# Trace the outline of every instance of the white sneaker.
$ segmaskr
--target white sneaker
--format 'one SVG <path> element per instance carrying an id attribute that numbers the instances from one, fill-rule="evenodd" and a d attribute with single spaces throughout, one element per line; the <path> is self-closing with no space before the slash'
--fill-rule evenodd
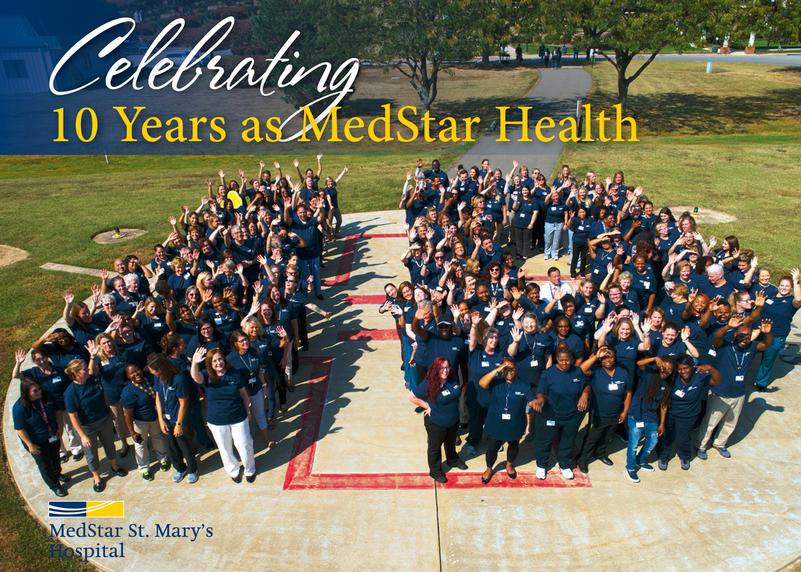
<path id="1" fill-rule="evenodd" d="M 537 467 L 535 474 L 536 478 L 539 480 L 545 480 L 546 478 L 546 470 L 543 468 Z"/>
<path id="2" fill-rule="evenodd" d="M 561 472 L 564 478 L 568 480 L 572 480 L 574 479 L 574 475 L 572 469 L 568 468 L 563 468 L 562 467 Z"/>

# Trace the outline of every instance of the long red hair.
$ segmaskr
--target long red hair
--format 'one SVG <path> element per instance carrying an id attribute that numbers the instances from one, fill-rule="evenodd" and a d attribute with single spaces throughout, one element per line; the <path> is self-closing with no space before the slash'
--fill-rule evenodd
<path id="1" fill-rule="evenodd" d="M 443 384 L 440 379 L 440 373 L 444 366 L 449 365 L 447 359 L 443 357 L 437 357 L 428 371 L 427 377 L 426 378 L 428 382 L 427 391 L 427 397 L 429 401 L 434 401 L 436 398 Z"/>

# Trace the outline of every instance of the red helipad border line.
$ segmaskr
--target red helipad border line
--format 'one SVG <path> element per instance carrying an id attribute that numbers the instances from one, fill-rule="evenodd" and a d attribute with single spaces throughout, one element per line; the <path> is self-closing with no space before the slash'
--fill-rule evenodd
<path id="1" fill-rule="evenodd" d="M 375 341 L 396 340 L 400 338 L 396 329 L 378 329 L 376 330 L 347 330 L 339 331 L 337 337 L 338 341 L 355 341 L 370 340 Z"/>
<path id="2" fill-rule="evenodd" d="M 354 296 L 346 296 L 343 301 L 344 303 L 352 305 L 382 305 L 387 299 L 385 295 L 356 295 Z"/>
<path id="3" fill-rule="evenodd" d="M 466 472 L 452 471 L 448 473 L 448 482 L 444 485 L 436 484 L 426 473 L 360 473 L 338 474 L 313 474 L 313 465 L 333 359 L 332 357 L 304 357 L 300 361 L 313 367 L 308 384 L 309 390 L 301 417 L 301 426 L 295 438 L 292 456 L 288 464 L 283 489 L 288 490 L 391 490 L 428 489 L 433 485 L 450 489 L 485 488 L 520 488 L 533 487 L 556 488 L 582 488 L 591 486 L 589 478 L 580 472 L 575 472 L 576 478 L 572 481 L 567 481 L 558 476 L 558 471 L 551 472 L 545 481 L 537 480 L 533 474 L 518 472 L 518 479 L 510 479 L 502 472 L 497 474 L 487 486 L 480 481 L 481 472 Z M 421 456 L 425 449 L 421 443 Z"/>

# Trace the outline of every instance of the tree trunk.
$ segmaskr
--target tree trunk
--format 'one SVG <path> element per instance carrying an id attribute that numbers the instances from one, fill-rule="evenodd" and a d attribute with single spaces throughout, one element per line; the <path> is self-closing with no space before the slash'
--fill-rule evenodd
<path id="1" fill-rule="evenodd" d="M 625 111 L 627 107 L 627 101 L 629 82 L 626 78 L 626 71 L 627 67 L 620 66 L 617 68 L 618 78 L 618 99 L 621 106 L 621 110 Z"/>
<path id="2" fill-rule="evenodd" d="M 481 56 L 481 60 L 482 64 L 489 64 L 490 58 L 490 54 L 487 52 L 482 52 Z"/>

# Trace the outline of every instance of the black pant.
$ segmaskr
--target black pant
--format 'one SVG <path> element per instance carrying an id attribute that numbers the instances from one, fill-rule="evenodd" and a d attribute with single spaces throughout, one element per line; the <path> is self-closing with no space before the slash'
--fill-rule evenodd
<path id="1" fill-rule="evenodd" d="M 528 259 L 531 255 L 531 243 L 532 231 L 527 228 L 512 227 L 512 237 L 514 244 L 516 256 L 521 256 Z"/>
<path id="2" fill-rule="evenodd" d="M 558 438 L 558 460 L 560 468 L 573 468 L 573 454 L 574 444 L 583 416 L 579 414 L 567 420 L 556 419 L 552 411 L 543 410 L 543 413 L 537 415 L 535 419 L 536 432 L 535 439 L 536 462 L 538 467 L 547 469 L 552 445 L 554 438 Z"/>
<path id="3" fill-rule="evenodd" d="M 668 414 L 665 426 L 665 432 L 659 440 L 657 444 L 657 450 L 660 461 L 667 462 L 671 455 L 674 443 L 679 460 L 690 461 L 693 457 L 693 451 L 692 440 L 696 418 L 678 418 Z"/>
<path id="4" fill-rule="evenodd" d="M 539 248 L 544 250 L 545 243 L 544 238 L 544 227 L 545 221 L 544 212 L 540 211 L 534 225 L 532 237 L 532 244 L 534 249 Z"/>
<path id="5" fill-rule="evenodd" d="M 429 472 L 431 476 L 442 474 L 442 448 L 444 444 L 446 461 L 452 466 L 460 460 L 455 446 L 458 430 L 458 422 L 450 427 L 442 427 L 433 422 L 427 415 L 424 419 L 424 424 L 427 434 L 427 453 Z"/>
<path id="6" fill-rule="evenodd" d="M 586 243 L 582 245 L 578 245 L 574 243 L 572 246 L 572 254 L 570 268 L 570 272 L 571 276 L 584 275 L 587 267 L 588 255 L 588 247 Z"/>
<path id="7" fill-rule="evenodd" d="M 488 437 L 488 443 L 485 455 L 486 466 L 489 468 L 493 468 L 496 462 L 499 451 L 504 442 L 490 437 Z M 514 465 L 514 462 L 518 455 L 519 451 L 519 440 L 508 441 L 507 454 L 507 463 Z"/>
<path id="8" fill-rule="evenodd" d="M 593 458 L 599 458 L 607 456 L 609 444 L 614 433 L 612 429 L 618 424 L 618 417 L 607 417 L 593 416 L 589 427 L 584 439 L 579 457 L 579 465 L 588 464 Z"/>
<path id="9" fill-rule="evenodd" d="M 39 454 L 33 456 L 41 476 L 47 486 L 53 491 L 60 486 L 59 477 L 61 474 L 61 465 L 59 453 L 60 449 L 60 442 L 52 443 L 46 442 L 42 444 L 36 443 L 40 450 Z"/>
<path id="10" fill-rule="evenodd" d="M 301 306 L 297 312 L 298 330 L 300 343 L 303 348 L 308 348 L 308 334 L 307 311 L 305 306 Z"/>
<path id="11" fill-rule="evenodd" d="M 166 435 L 169 458 L 175 469 L 181 472 L 187 471 L 190 473 L 197 473 L 197 464 L 189 436 L 186 432 L 180 437 L 176 437 L 171 433 Z"/>

